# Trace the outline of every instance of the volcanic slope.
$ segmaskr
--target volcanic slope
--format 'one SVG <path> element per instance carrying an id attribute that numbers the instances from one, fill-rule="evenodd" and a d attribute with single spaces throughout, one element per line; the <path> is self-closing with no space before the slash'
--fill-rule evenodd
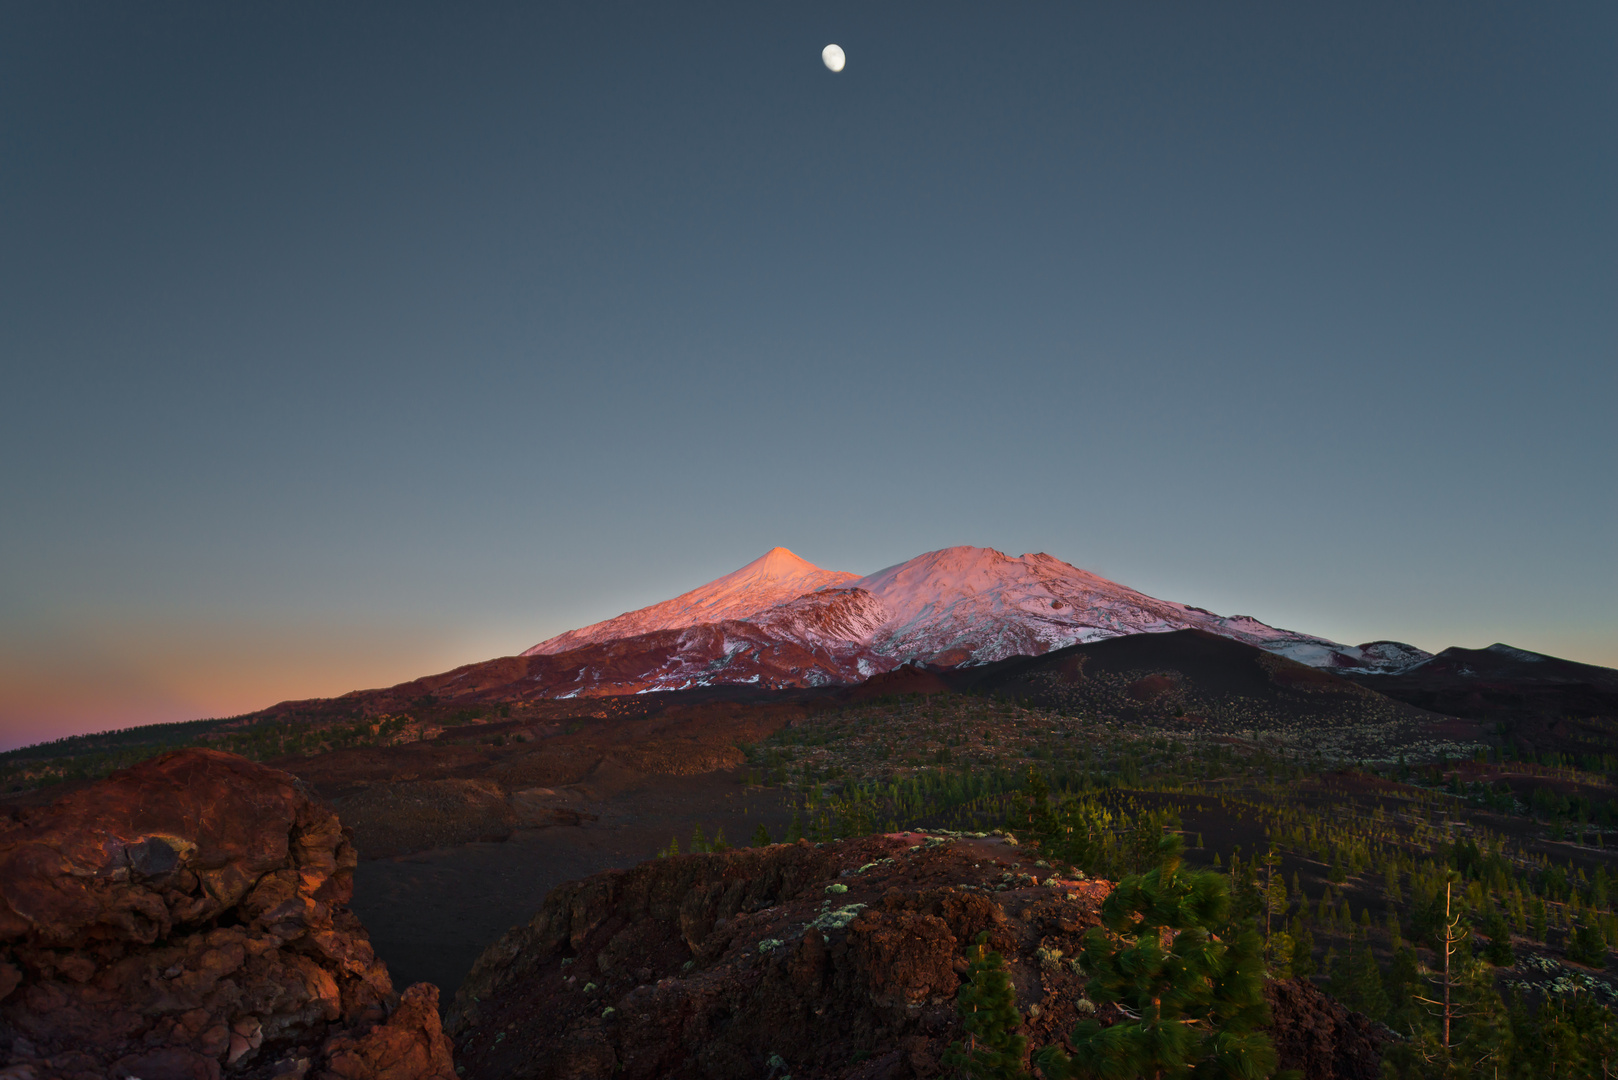
<path id="1" fill-rule="evenodd" d="M 1061 713 L 1101 717 L 1156 729 L 1180 726 L 1212 732 L 1261 732 L 1286 740 L 1287 733 L 1307 729 L 1315 743 L 1337 731 L 1343 756 L 1380 757 L 1383 746 L 1416 744 L 1443 718 L 1387 697 L 1341 677 L 1242 643 L 1196 629 L 1166 633 L 1136 635 L 1060 649 L 1037 657 L 1018 657 L 985 666 L 943 673 L 939 677 L 953 689 L 1012 698 Z"/>

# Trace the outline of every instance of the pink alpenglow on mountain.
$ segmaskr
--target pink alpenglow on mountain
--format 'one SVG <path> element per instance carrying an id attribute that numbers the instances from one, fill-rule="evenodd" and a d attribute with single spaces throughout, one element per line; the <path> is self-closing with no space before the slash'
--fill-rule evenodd
<path id="1" fill-rule="evenodd" d="M 557 657 L 558 675 L 568 670 L 566 696 L 747 683 L 783 687 L 855 682 L 908 662 L 947 667 L 977 664 L 1130 634 L 1198 629 L 1247 643 L 1314 666 L 1379 671 L 1407 666 L 1430 655 L 1413 647 L 1385 641 L 1357 648 L 1267 625 L 1247 616 L 1222 617 L 1202 609 L 1154 598 L 1040 553 L 1012 557 L 988 548 L 954 547 L 925 554 L 865 577 L 821 569 L 783 548 L 679 597 L 551 638 L 525 651 L 524 657 Z"/>
<path id="2" fill-rule="evenodd" d="M 580 647 L 668 629 L 679 629 L 705 623 L 745 619 L 818 590 L 856 580 L 857 574 L 820 569 L 783 547 L 777 547 L 742 568 L 670 600 L 553 637 L 526 650 L 522 655 L 550 655 L 569 651 Z"/>

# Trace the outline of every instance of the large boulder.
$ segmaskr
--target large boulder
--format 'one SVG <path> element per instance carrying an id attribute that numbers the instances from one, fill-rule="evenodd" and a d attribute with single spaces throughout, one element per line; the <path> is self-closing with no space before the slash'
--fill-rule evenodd
<path id="1" fill-rule="evenodd" d="M 226 753 L 192 749 L 166 754 L 39 807 L 13 807 L 0 821 L 0 1080 L 109 1077 L 172 1080 L 303 1078 L 455 1080 L 450 1044 L 439 1027 L 436 987 L 420 983 L 398 996 L 356 916 L 348 909 L 356 854 L 334 813 L 310 797 L 295 777 Z"/>

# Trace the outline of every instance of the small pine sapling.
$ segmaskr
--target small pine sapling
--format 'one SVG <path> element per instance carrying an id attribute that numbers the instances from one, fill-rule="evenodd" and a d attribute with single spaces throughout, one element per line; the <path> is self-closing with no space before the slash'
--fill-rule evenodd
<path id="1" fill-rule="evenodd" d="M 1016 1006 L 1016 996 L 1005 969 L 1002 955 L 987 948 L 988 933 L 982 931 L 971 948 L 968 981 L 962 985 L 957 997 L 957 1011 L 967 1035 L 966 1040 L 953 1042 L 943 1055 L 943 1063 L 971 1080 L 1026 1080 L 1029 1075 L 1021 1065 L 1028 1045 L 1025 1036 L 1017 1033 L 1022 1020 Z"/>
<path id="2" fill-rule="evenodd" d="M 1180 871 L 1181 849 L 1178 837 L 1167 837 L 1160 843 L 1158 868 L 1122 880 L 1102 905 L 1102 926 L 1090 929 L 1080 963 L 1090 977 L 1086 996 L 1098 1003 L 1112 1003 L 1125 1018 L 1105 1028 L 1092 1018 L 1080 1022 L 1070 1035 L 1071 1057 L 1058 1046 L 1044 1047 L 1034 1061 L 1050 1080 L 1074 1077 L 1169 1080 L 1193 1076 L 1250 1079 L 1270 1075 L 1276 1064 L 1275 1048 L 1260 1029 L 1269 1019 L 1263 992 L 1262 942 L 1257 932 L 1228 925 L 1232 897 L 1224 875 Z"/>

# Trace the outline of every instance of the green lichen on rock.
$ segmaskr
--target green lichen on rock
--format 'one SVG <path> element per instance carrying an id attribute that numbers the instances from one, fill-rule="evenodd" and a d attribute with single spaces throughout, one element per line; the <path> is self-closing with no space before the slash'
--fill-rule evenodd
<path id="1" fill-rule="evenodd" d="M 824 912 L 806 927 L 806 930 L 833 930 L 845 928 L 868 906 L 863 903 L 857 903 Z"/>

